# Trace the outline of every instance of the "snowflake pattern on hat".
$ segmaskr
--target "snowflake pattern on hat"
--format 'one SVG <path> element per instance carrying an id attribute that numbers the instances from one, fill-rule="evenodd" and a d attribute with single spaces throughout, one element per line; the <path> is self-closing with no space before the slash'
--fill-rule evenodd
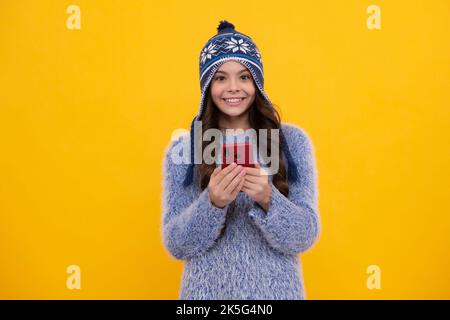
<path id="1" fill-rule="evenodd" d="M 214 50 L 215 47 L 216 46 L 211 43 L 208 47 L 206 47 L 202 50 L 201 57 L 201 62 L 203 65 L 206 60 L 207 59 L 211 59 L 213 54 L 217 52 L 217 50 Z"/>
<path id="2" fill-rule="evenodd" d="M 230 41 L 228 41 L 224 42 L 228 44 L 229 45 L 225 48 L 228 49 L 232 49 L 232 52 L 235 52 L 239 50 L 243 52 L 243 53 L 247 53 L 247 51 L 250 51 L 249 44 L 247 43 L 242 39 L 237 40 L 232 37 L 231 36 Z"/>
<path id="3" fill-rule="evenodd" d="M 211 39 L 204 47 L 201 51 L 200 60 L 200 70 L 202 70 L 210 64 L 211 62 L 216 60 L 220 57 L 230 55 L 241 55 L 253 61 L 262 67 L 262 61 L 260 53 L 258 49 L 251 39 L 246 39 L 243 35 L 236 33 L 227 34 L 221 35 Z"/>

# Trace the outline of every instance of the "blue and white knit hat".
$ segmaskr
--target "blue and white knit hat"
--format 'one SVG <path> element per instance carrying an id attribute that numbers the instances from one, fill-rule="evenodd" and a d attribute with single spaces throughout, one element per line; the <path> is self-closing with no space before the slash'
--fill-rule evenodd
<path id="1" fill-rule="evenodd" d="M 200 112 L 193 120 L 191 124 L 190 138 L 191 150 L 191 161 L 188 168 L 183 185 L 187 187 L 193 182 L 194 160 L 194 121 L 199 121 L 204 112 L 206 106 L 205 99 L 207 95 L 209 85 L 215 73 L 223 63 L 231 60 L 239 62 L 248 68 L 252 75 L 258 89 L 268 104 L 272 105 L 263 88 L 264 82 L 264 76 L 262 60 L 260 53 L 256 45 L 249 36 L 243 34 L 235 30 L 234 25 L 226 21 L 221 21 L 217 29 L 218 33 L 206 42 L 202 50 L 199 59 L 200 84 L 201 90 Z M 288 177 L 289 181 L 296 181 L 298 178 L 297 170 L 292 158 L 284 136 L 280 127 L 280 137 L 281 147 L 288 161 Z"/>

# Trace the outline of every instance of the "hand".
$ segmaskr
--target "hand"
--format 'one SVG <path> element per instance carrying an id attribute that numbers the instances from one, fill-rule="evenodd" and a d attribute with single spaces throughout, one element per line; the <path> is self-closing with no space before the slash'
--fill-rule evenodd
<path id="1" fill-rule="evenodd" d="M 257 162 L 255 168 L 251 168 L 247 167 L 243 170 L 246 171 L 245 181 L 242 190 L 244 192 L 253 200 L 259 204 L 266 212 L 268 211 L 271 199 L 272 194 L 272 190 L 270 185 L 269 185 L 267 173 L 263 170 Z"/>
<path id="2" fill-rule="evenodd" d="M 244 171 L 242 166 L 232 163 L 222 170 L 220 166 L 215 169 L 211 175 L 210 180 L 208 186 L 209 198 L 213 205 L 219 208 L 223 208 L 234 200 L 239 192 L 240 192 L 245 180 L 244 179 L 246 172 Z"/>

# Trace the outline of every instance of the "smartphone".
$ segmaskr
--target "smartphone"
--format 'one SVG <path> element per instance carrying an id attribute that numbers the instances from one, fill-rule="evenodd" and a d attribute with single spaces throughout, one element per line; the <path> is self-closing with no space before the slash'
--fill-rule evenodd
<path id="1" fill-rule="evenodd" d="M 222 169 L 226 167 L 234 162 L 244 167 L 249 167 L 254 168 L 255 166 L 253 143 L 246 141 L 248 142 L 233 143 L 223 144 L 222 149 L 222 162 L 221 167 Z"/>

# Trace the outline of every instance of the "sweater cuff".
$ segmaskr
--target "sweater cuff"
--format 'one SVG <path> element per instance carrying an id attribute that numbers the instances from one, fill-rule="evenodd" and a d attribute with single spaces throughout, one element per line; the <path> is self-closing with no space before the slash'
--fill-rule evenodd
<path id="1" fill-rule="evenodd" d="M 225 207 L 221 208 L 215 206 L 210 199 L 209 194 L 209 189 L 207 186 L 202 192 L 199 197 L 202 201 L 206 201 L 208 206 L 208 211 L 212 212 L 213 214 L 221 216 L 226 214 L 229 206 L 231 204 L 227 204 Z"/>
<path id="2" fill-rule="evenodd" d="M 269 184 L 272 190 L 271 197 L 267 213 L 257 202 L 254 202 L 252 207 L 248 214 L 258 225 L 262 226 L 267 224 L 267 223 L 275 213 L 273 206 L 277 206 L 281 202 L 287 200 L 285 196 L 279 192 L 279 191 L 270 180 Z"/>

